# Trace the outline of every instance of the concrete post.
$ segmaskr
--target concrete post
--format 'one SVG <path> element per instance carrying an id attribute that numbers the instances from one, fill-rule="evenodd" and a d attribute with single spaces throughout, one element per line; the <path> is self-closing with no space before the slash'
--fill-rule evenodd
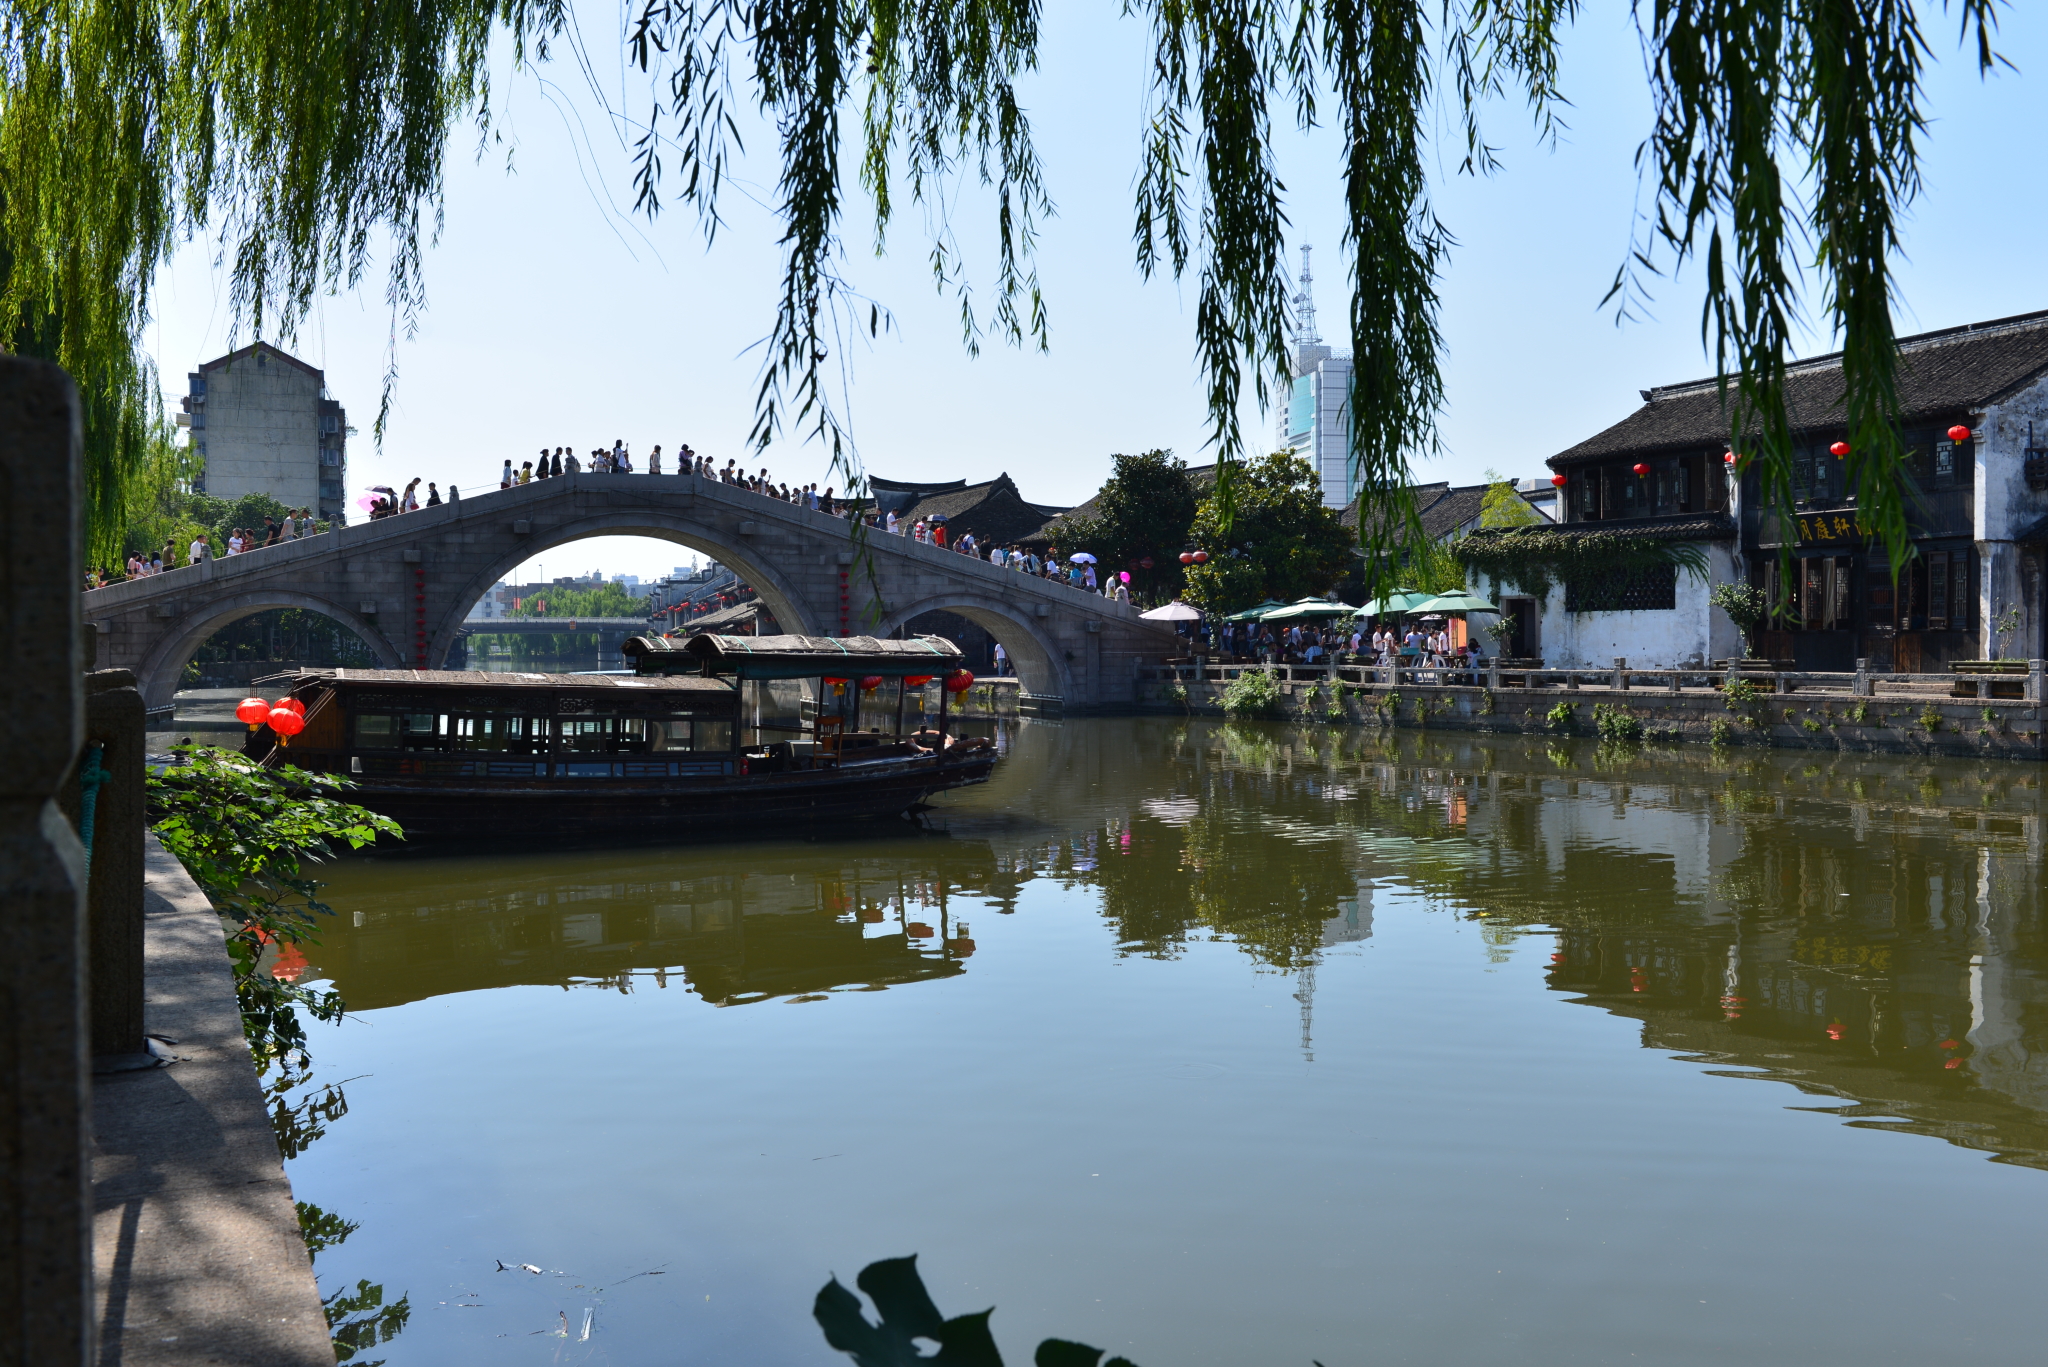
<path id="1" fill-rule="evenodd" d="M 1871 684 L 1868 667 L 1869 659 L 1860 657 L 1855 660 L 1854 674 L 1851 690 L 1852 696 L 1867 697 L 1871 695 Z"/>
<path id="2" fill-rule="evenodd" d="M 83 583 L 78 404 L 69 376 L 47 362 L 0 356 L 0 621 L 12 653 L 0 684 L 0 804 L 0 1096 L 0 1322 L 7 1326 L 4 1362 L 79 1367 L 93 1359 L 85 870 L 82 846 L 57 804 L 79 754 L 83 723 L 80 599 Z"/>
<path id="3" fill-rule="evenodd" d="M 1498 656 L 1497 654 L 1489 663 L 1487 678 L 1487 686 L 1491 691 L 1498 692 L 1501 687 L 1501 674 Z"/>
<path id="4" fill-rule="evenodd" d="M 108 670 L 86 675 L 86 747 L 98 746 L 102 779 L 96 794 L 88 889 L 91 1049 L 99 1069 L 118 1059 L 154 1067 L 143 1036 L 145 764 L 145 709 L 133 675 L 126 670 Z"/>
<path id="5" fill-rule="evenodd" d="M 2028 663 L 2028 673 L 2025 694 L 2026 700 L 2037 703 L 2044 701 L 2044 661 L 2040 659 L 2030 659 Z"/>
<path id="6" fill-rule="evenodd" d="M 1614 657 L 1613 688 L 1617 691 L 1629 691 L 1629 682 L 1627 672 L 1627 657 Z"/>

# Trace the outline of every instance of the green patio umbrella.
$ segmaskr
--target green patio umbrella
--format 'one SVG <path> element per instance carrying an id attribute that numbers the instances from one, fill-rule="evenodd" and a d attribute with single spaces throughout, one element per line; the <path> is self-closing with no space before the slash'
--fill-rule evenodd
<path id="1" fill-rule="evenodd" d="M 1226 616 L 1224 620 L 1233 622 L 1260 621 L 1267 612 L 1287 606 L 1278 600 L 1269 599 L 1262 603 L 1238 613 Z"/>
<path id="2" fill-rule="evenodd" d="M 1275 621 L 1346 617 L 1352 616 L 1355 610 L 1350 605 L 1336 601 L 1318 598 L 1306 598 L 1293 604 L 1265 612 L 1260 620 L 1268 622 Z"/>
<path id="3" fill-rule="evenodd" d="M 1416 604 L 1409 610 L 1414 612 L 1457 613 L 1481 612 L 1499 614 L 1501 609 L 1487 600 L 1465 593 L 1453 593 L 1429 598 Z"/>
<path id="4" fill-rule="evenodd" d="M 1429 600 L 1431 595 L 1409 590 L 1397 589 L 1381 598 L 1371 600 L 1356 611 L 1355 615 L 1362 618 L 1401 614 L 1411 611 L 1418 604 Z"/>

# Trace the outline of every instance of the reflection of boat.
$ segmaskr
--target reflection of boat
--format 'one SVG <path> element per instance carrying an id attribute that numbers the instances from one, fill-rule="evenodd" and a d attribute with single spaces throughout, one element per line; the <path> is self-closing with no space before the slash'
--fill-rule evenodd
<path id="1" fill-rule="evenodd" d="M 939 791 L 986 781 L 997 755 L 990 741 L 947 735 L 943 689 L 935 727 L 903 732 L 906 695 L 959 666 L 960 651 L 942 638 L 698 637 L 682 641 L 645 638 L 628 643 L 628 655 L 644 660 L 641 677 L 338 669 L 293 675 L 290 692 L 305 706 L 303 730 L 286 749 L 268 728 L 251 732 L 247 751 L 264 760 L 349 776 L 352 800 L 400 821 L 412 837 L 690 836 L 698 833 L 900 815 Z M 804 738 L 765 744 L 758 703 L 749 711 L 747 694 L 781 681 L 815 681 L 824 702 Z M 863 693 L 895 699 L 893 729 L 861 729 Z M 887 721 L 889 709 L 869 703 L 868 720 Z"/>
<path id="2" fill-rule="evenodd" d="M 964 893 L 967 908 L 984 905 L 968 888 L 985 884 L 996 865 L 987 845 L 909 838 L 898 844 L 799 846 L 778 849 L 772 872 L 736 870 L 716 851 L 566 853 L 441 861 L 350 861 L 332 891 L 350 910 L 349 922 L 323 930 L 313 968 L 343 992 L 353 1010 L 375 1009 L 449 994 L 529 984 L 619 991 L 690 990 L 717 1006 L 880 988 L 958 976 L 976 947 L 948 902 Z"/>

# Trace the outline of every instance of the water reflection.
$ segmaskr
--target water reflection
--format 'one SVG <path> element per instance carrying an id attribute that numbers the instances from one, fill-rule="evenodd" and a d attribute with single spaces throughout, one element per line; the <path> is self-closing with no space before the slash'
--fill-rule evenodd
<path id="1" fill-rule="evenodd" d="M 1512 961 L 1525 934 L 1556 934 L 1547 982 L 1567 1000 L 1641 1021 L 1643 1043 L 1734 1077 L 1790 1081 L 1849 1124 L 1936 1136 L 2014 1163 L 2048 1167 L 2048 987 L 2044 987 L 2041 785 L 2035 769 L 1942 760 L 1605 748 L 1574 742 L 1134 720 L 1033 727 L 988 788 L 957 796 L 922 829 L 878 828 L 843 842 L 363 864 L 350 869 L 343 899 L 353 921 L 322 950 L 320 966 L 357 1010 L 518 983 L 633 991 L 680 987 L 722 1006 L 885 989 L 971 973 L 974 918 L 1012 914 L 1035 880 L 1087 890 L 1125 955 L 1172 960 L 1197 940 L 1235 945 L 1252 971 L 1294 974 L 1311 1055 L 1316 966 L 1332 951 L 1371 936 L 1375 893 L 1419 893 L 1435 908 L 1479 923 L 1486 954 Z"/>

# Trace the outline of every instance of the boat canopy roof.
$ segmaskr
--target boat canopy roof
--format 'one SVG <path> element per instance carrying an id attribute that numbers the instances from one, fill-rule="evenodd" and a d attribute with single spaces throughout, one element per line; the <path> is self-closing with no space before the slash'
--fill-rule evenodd
<path id="1" fill-rule="evenodd" d="M 750 679 L 789 679 L 831 676 L 937 676 L 962 666 L 964 658 L 957 644 L 938 636 L 920 636 L 899 640 L 864 637 L 823 637 L 792 635 L 752 636 L 699 633 L 683 638 L 646 636 L 627 639 L 621 650 L 645 674 L 663 674 L 690 668 L 700 668 L 705 674 Z"/>
<path id="2" fill-rule="evenodd" d="M 624 690 L 643 695 L 653 691 L 726 692 L 725 686 L 716 680 L 693 675 L 649 678 L 620 675 L 337 668 L 305 671 L 256 680 L 251 685 L 289 679 L 294 688 L 318 683 L 337 688 L 363 687 L 416 689 L 477 689 Z"/>

